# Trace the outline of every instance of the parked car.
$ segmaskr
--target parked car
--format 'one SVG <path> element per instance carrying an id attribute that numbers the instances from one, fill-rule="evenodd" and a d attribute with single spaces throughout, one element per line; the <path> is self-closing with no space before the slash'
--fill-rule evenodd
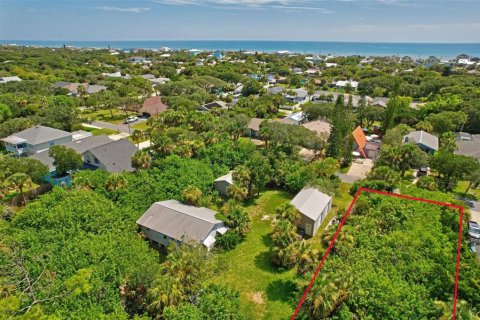
<path id="1" fill-rule="evenodd" d="M 476 242 L 480 242 L 480 226 L 477 222 L 473 221 L 469 221 L 468 224 L 468 235 L 471 241 Z"/>
<path id="2" fill-rule="evenodd" d="M 124 122 L 124 124 L 126 124 L 134 122 L 138 120 L 138 117 L 134 116 L 129 116 Z"/>
<path id="3" fill-rule="evenodd" d="M 417 174 L 418 177 L 423 176 L 428 174 L 428 167 L 424 166 L 421 166 L 418 171 Z"/>

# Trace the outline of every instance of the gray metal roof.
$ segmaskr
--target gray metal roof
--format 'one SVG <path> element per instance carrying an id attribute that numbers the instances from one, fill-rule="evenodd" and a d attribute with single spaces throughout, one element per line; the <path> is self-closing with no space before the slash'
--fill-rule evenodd
<path id="1" fill-rule="evenodd" d="M 223 222 L 215 218 L 215 211 L 205 208 L 199 208 L 183 204 L 175 200 L 166 200 L 168 201 L 156 202 L 136 221 L 138 225 L 154 230 L 174 239 L 182 241 L 184 237 L 203 243 L 211 231 L 218 225 L 223 227 Z"/>
<path id="2" fill-rule="evenodd" d="M 407 135 L 404 138 L 404 142 L 412 142 L 426 146 L 433 150 L 438 150 L 439 146 L 439 142 L 438 137 L 426 132 L 422 130 L 420 131 L 415 131 L 411 132 Z"/>
<path id="3" fill-rule="evenodd" d="M 216 181 L 213 182 L 224 181 L 225 181 L 229 183 L 229 184 L 233 184 L 233 182 L 232 171 L 231 171 L 225 175 L 222 176 L 214 180 Z"/>
<path id="4" fill-rule="evenodd" d="M 52 141 L 73 135 L 68 132 L 61 130 L 44 126 L 38 125 L 30 128 L 19 132 L 12 135 L 1 140 L 7 142 L 12 139 L 17 138 L 24 139 L 28 144 L 32 145 L 36 145 L 47 142 Z"/>
<path id="5" fill-rule="evenodd" d="M 271 94 L 277 94 L 283 92 L 283 88 L 279 86 L 275 86 L 275 87 L 268 88 L 267 91 Z"/>
<path id="6" fill-rule="evenodd" d="M 135 171 L 131 164 L 131 159 L 133 155 L 137 150 L 136 146 L 132 143 L 124 138 L 120 140 L 114 141 L 107 144 L 96 147 L 89 151 L 105 166 L 105 170 L 112 172 L 121 172 L 126 171 L 131 172 Z"/>
<path id="7" fill-rule="evenodd" d="M 290 203 L 297 208 L 302 214 L 316 221 L 320 216 L 322 212 L 328 205 L 332 198 L 332 197 L 328 195 L 321 192 L 315 188 L 308 187 L 301 190 L 294 198 Z"/>

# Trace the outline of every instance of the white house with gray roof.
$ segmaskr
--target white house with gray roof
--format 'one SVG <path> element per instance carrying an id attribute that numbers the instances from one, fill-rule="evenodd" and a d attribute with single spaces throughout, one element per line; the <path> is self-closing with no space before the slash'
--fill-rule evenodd
<path id="1" fill-rule="evenodd" d="M 319 227 L 331 209 L 333 198 L 313 187 L 305 187 L 292 199 L 291 203 L 301 214 L 301 218 L 298 227 L 304 230 L 306 235 L 311 236 L 315 235 Z"/>
<path id="2" fill-rule="evenodd" d="M 418 131 L 414 131 L 403 137 L 403 143 L 407 143 L 412 142 L 418 145 L 420 149 L 424 150 L 426 152 L 433 153 L 437 151 L 439 147 L 439 141 L 438 137 L 422 130 Z"/>
<path id="3" fill-rule="evenodd" d="M 83 153 L 83 158 L 87 165 L 115 173 L 124 172 L 133 172 L 134 170 L 131 163 L 131 159 L 134 154 L 138 150 L 134 144 L 124 138 L 119 140 L 110 142 L 90 149 Z"/>
<path id="4" fill-rule="evenodd" d="M 51 146 L 58 145 L 62 145 L 72 141 L 72 133 L 57 129 L 39 125 L 35 126 L 6 137 L 0 140 L 4 142 L 7 151 L 14 153 L 15 156 L 28 156 L 50 148 Z"/>
<path id="5" fill-rule="evenodd" d="M 217 234 L 225 234 L 228 229 L 223 222 L 215 218 L 216 212 L 208 208 L 188 206 L 176 200 L 168 200 L 166 201 L 156 202 L 137 220 L 137 224 L 141 230 L 152 244 L 167 246 L 172 242 L 178 243 L 185 242 L 187 243 L 192 241 L 198 243 L 203 244 L 208 250 L 212 249 L 215 243 Z"/>

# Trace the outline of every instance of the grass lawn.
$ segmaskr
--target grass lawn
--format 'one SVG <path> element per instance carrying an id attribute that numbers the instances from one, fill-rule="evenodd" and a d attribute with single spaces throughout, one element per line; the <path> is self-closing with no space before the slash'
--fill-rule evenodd
<path id="1" fill-rule="evenodd" d="M 252 227 L 245 240 L 233 250 L 218 256 L 226 270 L 214 278 L 213 282 L 230 284 L 240 291 L 241 314 L 248 319 L 289 319 L 293 312 L 296 303 L 295 288 L 295 270 L 281 271 L 270 263 L 269 250 L 270 241 L 269 233 L 271 229 L 271 219 L 261 221 L 266 214 L 271 218 L 279 205 L 288 202 L 291 198 L 287 193 L 278 191 L 266 191 L 246 206 L 252 218 Z"/>
<path id="2" fill-rule="evenodd" d="M 113 130 L 105 128 L 97 129 L 89 127 L 82 126 L 82 130 L 89 132 L 90 132 L 95 136 L 101 135 L 103 134 L 108 135 L 115 134 L 119 133 L 115 130 Z"/>
<path id="3" fill-rule="evenodd" d="M 470 198 L 474 200 L 480 200 L 480 189 L 476 189 L 472 188 L 468 191 L 468 194 L 464 194 L 469 184 L 469 182 L 465 181 L 461 181 L 459 182 L 458 182 L 456 187 L 454 190 L 454 194 L 455 192 L 458 196 Z"/>
<path id="4" fill-rule="evenodd" d="M 131 128 L 134 130 L 139 130 L 144 131 L 148 129 L 148 126 L 146 121 L 144 121 L 142 122 L 137 124 L 131 125 Z"/>
<path id="5" fill-rule="evenodd" d="M 112 109 L 113 117 L 110 111 L 110 110 L 99 109 L 96 111 L 90 110 L 86 110 L 81 113 L 82 118 L 88 118 L 92 120 L 96 120 L 101 121 L 117 124 L 122 124 L 126 118 L 127 117 L 124 111 L 122 110 L 116 109 Z M 128 115 L 135 116 L 137 115 L 137 113 L 128 111 Z"/>

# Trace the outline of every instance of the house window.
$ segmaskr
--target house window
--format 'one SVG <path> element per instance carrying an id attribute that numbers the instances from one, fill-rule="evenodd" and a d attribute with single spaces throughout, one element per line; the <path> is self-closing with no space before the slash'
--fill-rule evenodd
<path id="1" fill-rule="evenodd" d="M 50 141 L 49 144 L 49 146 L 53 146 L 55 144 L 54 141 Z"/>
<path id="2" fill-rule="evenodd" d="M 167 239 L 167 236 L 165 235 L 162 236 L 164 237 L 162 238 Z"/>
<path id="3" fill-rule="evenodd" d="M 95 157 L 94 158 L 94 162 L 97 164 L 99 164 L 99 160 Z"/>

